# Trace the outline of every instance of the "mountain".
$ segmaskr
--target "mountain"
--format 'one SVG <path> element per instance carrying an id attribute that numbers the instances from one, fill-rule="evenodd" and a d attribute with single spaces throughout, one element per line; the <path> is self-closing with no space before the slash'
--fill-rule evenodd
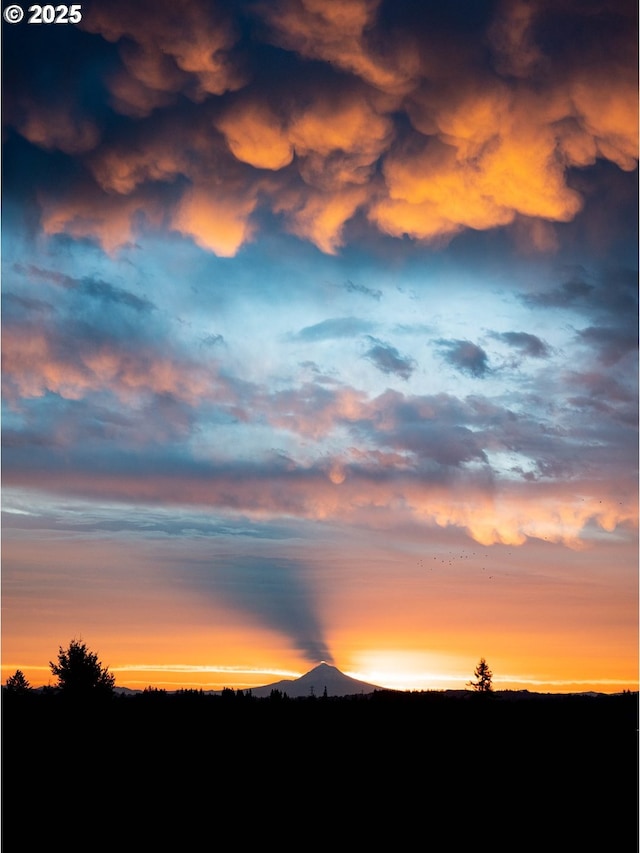
<path id="1" fill-rule="evenodd" d="M 306 697 L 313 695 L 320 697 L 324 695 L 326 689 L 326 696 L 344 696 L 371 693 L 376 690 L 384 690 L 385 688 L 354 679 L 346 675 L 334 666 L 323 662 L 297 679 L 289 680 L 283 680 L 260 687 L 251 689 L 252 695 L 259 698 L 270 696 L 272 690 L 277 690 L 286 694 L 291 698 Z"/>

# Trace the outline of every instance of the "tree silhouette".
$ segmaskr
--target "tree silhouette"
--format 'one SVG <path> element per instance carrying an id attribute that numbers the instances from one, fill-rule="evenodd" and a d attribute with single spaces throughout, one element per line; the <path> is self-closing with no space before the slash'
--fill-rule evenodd
<path id="1" fill-rule="evenodd" d="M 108 667 L 103 667 L 96 654 L 88 650 L 87 645 L 79 640 L 73 639 L 66 650 L 59 646 L 58 663 L 48 662 L 52 672 L 58 679 L 58 686 L 65 694 L 77 696 L 100 695 L 109 695 L 113 693 L 116 678 L 108 671 Z"/>
<path id="2" fill-rule="evenodd" d="M 492 678 L 493 674 L 490 669 L 485 659 L 481 658 L 474 671 L 475 681 L 468 682 L 468 685 L 481 694 L 492 693 Z"/>
<path id="3" fill-rule="evenodd" d="M 15 674 L 7 678 L 5 686 L 8 692 L 18 695 L 26 695 L 31 689 L 31 687 L 23 672 L 19 668 L 15 673 Z"/>

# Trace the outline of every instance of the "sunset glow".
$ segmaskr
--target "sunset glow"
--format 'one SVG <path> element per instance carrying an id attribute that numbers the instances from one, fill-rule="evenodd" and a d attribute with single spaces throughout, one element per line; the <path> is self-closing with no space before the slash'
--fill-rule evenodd
<path id="1" fill-rule="evenodd" d="M 496 688 L 553 692 L 638 689 L 637 5 L 506 0 L 444 4 L 381 0 L 306 0 L 189 2 L 94 0 L 77 26 L 3 25 L 4 110 L 2 308 L 3 437 L 2 682 L 20 668 L 34 687 L 54 683 L 47 663 L 73 638 L 81 637 L 127 688 L 249 688 L 301 675 L 323 659 L 361 681 L 404 690 L 463 689 L 480 657 L 490 662 Z"/>

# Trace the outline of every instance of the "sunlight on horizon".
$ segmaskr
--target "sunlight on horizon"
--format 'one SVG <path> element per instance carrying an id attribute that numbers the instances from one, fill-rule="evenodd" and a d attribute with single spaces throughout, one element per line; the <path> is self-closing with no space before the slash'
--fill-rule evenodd
<path id="1" fill-rule="evenodd" d="M 296 680 L 310 670 L 298 671 L 277 668 L 216 665 L 171 664 L 121 664 L 107 668 L 116 676 L 116 687 L 141 688 L 220 690 L 226 688 L 247 690 L 282 680 Z M 472 674 L 452 673 L 440 673 L 384 668 L 339 670 L 351 678 L 382 688 L 404 691 L 436 691 L 468 689 Z M 620 692 L 624 689 L 638 691 L 639 680 L 606 678 L 580 679 L 535 678 L 525 675 L 493 675 L 493 690 L 525 690 L 556 693 L 593 691 L 607 693 Z M 49 667 L 24 664 L 2 664 L 2 683 L 18 669 L 23 672 L 33 687 L 51 686 L 52 678 Z M 149 679 L 130 677 L 143 673 L 149 674 Z M 219 673 L 223 678 L 203 678 Z"/>

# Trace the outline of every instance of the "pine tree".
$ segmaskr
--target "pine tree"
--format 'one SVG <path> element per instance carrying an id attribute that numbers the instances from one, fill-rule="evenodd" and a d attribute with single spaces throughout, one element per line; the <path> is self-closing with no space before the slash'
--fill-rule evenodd
<path id="1" fill-rule="evenodd" d="M 5 687 L 9 693 L 20 695 L 26 695 L 31 689 L 30 685 L 23 672 L 19 669 L 14 674 L 6 679 Z"/>
<path id="2" fill-rule="evenodd" d="M 88 650 L 85 643 L 75 639 L 70 642 L 68 649 L 59 648 L 58 663 L 48 662 L 52 672 L 58 679 L 58 687 L 66 694 L 78 696 L 85 695 L 112 694 L 115 684 L 115 677 L 108 671 L 108 667 L 103 667 L 96 654 Z"/>
<path id="3" fill-rule="evenodd" d="M 468 685 L 481 694 L 492 693 L 492 680 L 493 674 L 488 665 L 485 658 L 481 658 L 474 671 L 475 681 L 468 682 Z"/>

